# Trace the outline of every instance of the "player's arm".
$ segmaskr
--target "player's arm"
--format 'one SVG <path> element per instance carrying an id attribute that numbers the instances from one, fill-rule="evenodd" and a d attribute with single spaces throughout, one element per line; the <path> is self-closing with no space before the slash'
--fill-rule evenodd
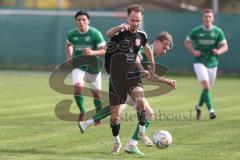
<path id="1" fill-rule="evenodd" d="M 152 50 L 151 49 L 149 44 L 147 42 L 144 47 L 144 52 L 150 63 L 151 69 L 149 71 L 152 73 L 156 72 L 155 71 L 155 63 Z"/>
<path id="2" fill-rule="evenodd" d="M 220 55 L 226 53 L 228 50 L 228 45 L 226 41 L 222 42 L 224 43 L 220 43 L 220 47 L 217 49 L 213 49 L 213 54 L 218 55 Z"/>
<path id="3" fill-rule="evenodd" d="M 192 44 L 192 42 L 188 36 L 184 42 L 185 47 L 187 48 L 194 57 L 199 57 L 201 54 L 201 52 L 197 50 L 195 50 Z"/>
<path id="4" fill-rule="evenodd" d="M 90 48 L 84 48 L 83 51 L 84 55 L 89 56 L 103 56 L 105 54 L 106 50 L 106 43 L 101 32 L 100 31 L 96 29 L 95 31 L 94 29 L 93 35 L 92 35 L 94 39 L 94 40 L 97 50 L 93 50 Z"/>
<path id="5" fill-rule="evenodd" d="M 65 46 L 66 53 L 67 59 L 67 63 L 70 64 L 72 63 L 72 59 L 73 49 L 73 45 L 71 43 L 67 42 Z"/>
<path id="6" fill-rule="evenodd" d="M 144 68 L 141 63 L 140 57 L 138 55 L 136 58 L 136 63 L 138 70 L 141 74 L 143 74 L 146 79 L 150 79 L 150 76 L 148 71 L 144 69 Z"/>
<path id="7" fill-rule="evenodd" d="M 103 56 L 104 55 L 106 51 L 106 47 L 105 46 L 101 46 L 101 48 L 100 46 L 98 50 L 93 50 L 89 48 L 85 48 L 83 49 L 84 55 L 89 56 Z"/>
<path id="8" fill-rule="evenodd" d="M 116 34 L 122 30 L 129 30 L 130 29 L 130 25 L 129 25 L 125 23 L 121 24 L 112 28 L 109 29 L 106 33 L 106 35 L 110 38 L 111 38 L 116 35 Z"/>
<path id="9" fill-rule="evenodd" d="M 161 77 L 156 74 L 152 74 L 152 76 L 151 74 L 149 80 L 155 82 L 159 82 L 164 83 L 171 86 L 173 89 L 176 89 L 176 85 L 177 85 L 175 80 L 168 79 L 163 77 Z"/>

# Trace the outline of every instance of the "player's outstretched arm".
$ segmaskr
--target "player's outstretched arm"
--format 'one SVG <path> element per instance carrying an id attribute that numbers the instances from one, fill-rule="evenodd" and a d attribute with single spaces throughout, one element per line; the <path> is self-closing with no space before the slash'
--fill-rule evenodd
<path id="1" fill-rule="evenodd" d="M 149 80 L 155 82 L 159 82 L 164 83 L 169 85 L 174 89 L 176 89 L 176 86 L 177 84 L 175 80 L 169 79 L 162 77 L 161 77 L 156 74 L 152 74 L 152 76 L 151 74 Z"/>

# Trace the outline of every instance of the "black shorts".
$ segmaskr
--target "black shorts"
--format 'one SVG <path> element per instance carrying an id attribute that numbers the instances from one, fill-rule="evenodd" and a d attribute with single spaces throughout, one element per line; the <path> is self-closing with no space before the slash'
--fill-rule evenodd
<path id="1" fill-rule="evenodd" d="M 139 87 L 143 88 L 142 83 L 140 78 L 138 78 L 140 77 L 131 79 L 127 80 L 115 79 L 110 78 L 109 83 L 109 96 L 110 106 L 118 105 L 123 104 L 125 104 L 127 98 L 127 94 L 130 94 L 133 89 L 137 87 Z"/>

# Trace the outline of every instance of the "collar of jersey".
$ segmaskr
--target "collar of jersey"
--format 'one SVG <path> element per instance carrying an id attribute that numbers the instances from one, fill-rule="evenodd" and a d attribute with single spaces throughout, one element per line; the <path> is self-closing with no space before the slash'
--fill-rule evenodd
<path id="1" fill-rule="evenodd" d="M 211 25 L 213 26 L 209 29 L 208 29 L 204 27 L 206 26 L 202 25 L 203 30 L 206 31 L 211 31 L 213 29 L 214 25 Z"/>
<path id="2" fill-rule="evenodd" d="M 87 26 L 87 30 L 85 32 L 81 32 L 78 28 L 78 30 L 80 34 L 84 34 L 88 32 L 89 28 L 89 26 Z"/>

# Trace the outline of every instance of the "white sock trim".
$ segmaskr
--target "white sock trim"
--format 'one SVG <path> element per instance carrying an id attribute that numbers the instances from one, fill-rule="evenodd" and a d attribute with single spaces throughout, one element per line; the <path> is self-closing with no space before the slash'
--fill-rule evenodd
<path id="1" fill-rule="evenodd" d="M 144 126 L 140 125 L 139 126 L 139 132 L 144 133 L 145 133 L 145 124 Z"/>
<path id="2" fill-rule="evenodd" d="M 214 113 L 215 112 L 213 108 L 212 107 L 209 111 L 209 115 L 211 113 Z"/>
<path id="3" fill-rule="evenodd" d="M 121 143 L 119 135 L 118 136 L 114 136 L 114 142 L 117 143 Z"/>
<path id="4" fill-rule="evenodd" d="M 92 118 L 86 121 L 86 122 L 91 125 L 94 121 Z"/>
<path id="5" fill-rule="evenodd" d="M 136 146 L 138 143 L 138 141 L 133 139 L 131 139 L 128 144 L 131 145 Z"/>

